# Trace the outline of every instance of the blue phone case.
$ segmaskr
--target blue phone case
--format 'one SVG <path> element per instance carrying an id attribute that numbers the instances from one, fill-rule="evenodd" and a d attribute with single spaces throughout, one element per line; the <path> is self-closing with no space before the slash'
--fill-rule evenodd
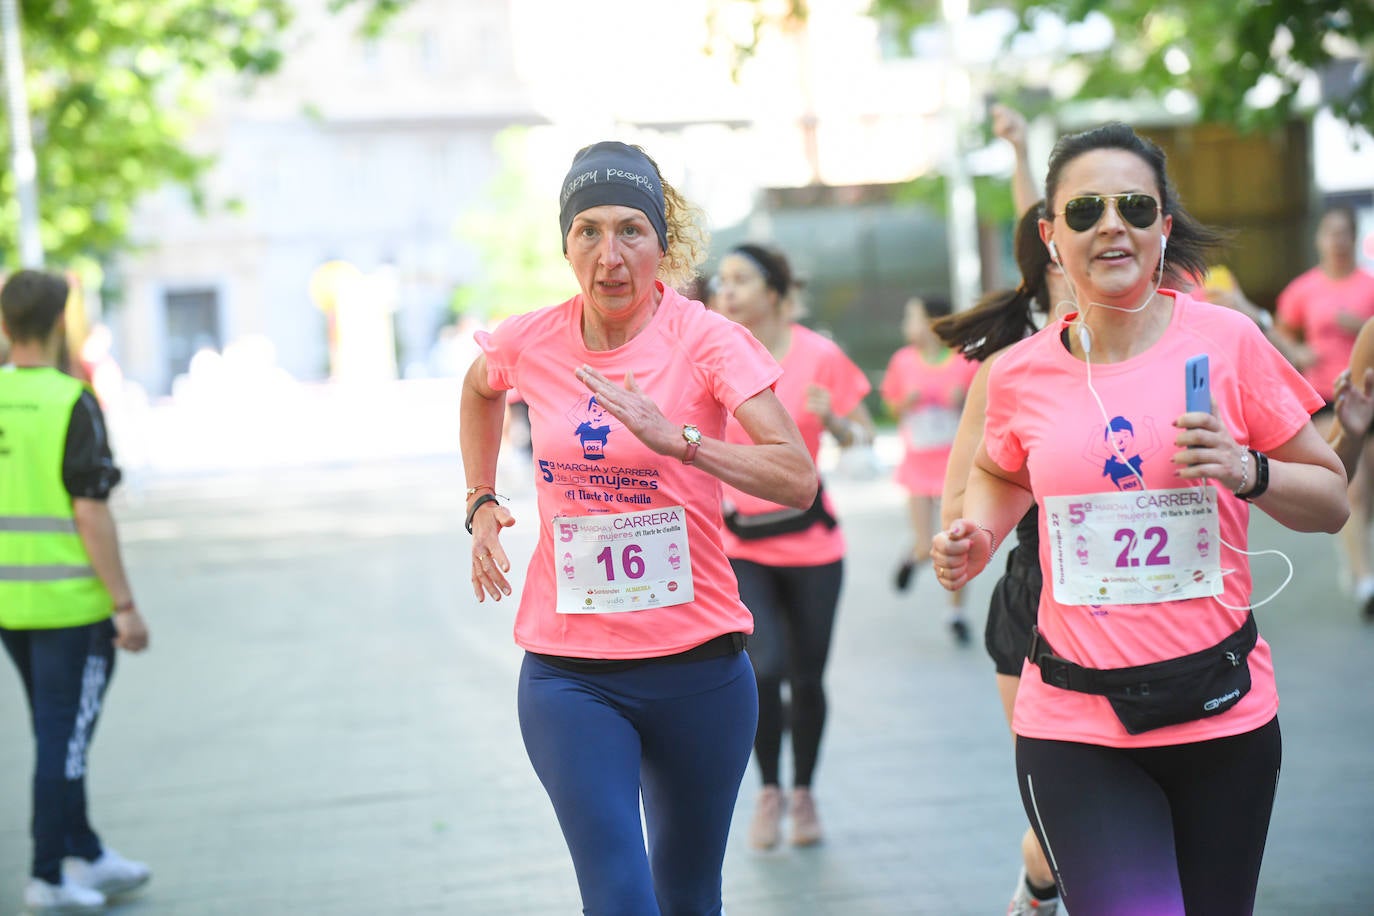
<path id="1" fill-rule="evenodd" d="M 1210 413 L 1211 409 L 1209 370 L 1209 359 L 1205 353 L 1188 359 L 1185 366 L 1186 411 Z"/>

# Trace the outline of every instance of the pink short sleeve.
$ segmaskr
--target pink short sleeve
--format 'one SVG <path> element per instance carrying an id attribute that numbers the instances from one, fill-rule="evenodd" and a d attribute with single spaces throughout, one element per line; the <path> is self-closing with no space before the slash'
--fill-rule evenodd
<path id="1" fill-rule="evenodd" d="M 1017 409 L 1017 390 L 1026 371 L 1013 361 L 1003 358 L 997 360 L 990 369 L 988 379 L 987 403 L 983 439 L 985 449 L 992 460 L 1004 470 L 1011 472 L 1019 471 L 1025 463 L 1027 455 L 1024 444 L 1010 428 Z M 1025 346 L 1031 338 L 1014 346 Z"/>

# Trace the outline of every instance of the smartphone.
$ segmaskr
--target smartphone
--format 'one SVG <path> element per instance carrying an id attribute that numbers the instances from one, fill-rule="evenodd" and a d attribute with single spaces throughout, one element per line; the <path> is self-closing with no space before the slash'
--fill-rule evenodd
<path id="1" fill-rule="evenodd" d="M 1205 353 L 1187 359 L 1185 366 L 1186 411 L 1211 413 L 1211 404 L 1209 370 L 1209 358 Z"/>

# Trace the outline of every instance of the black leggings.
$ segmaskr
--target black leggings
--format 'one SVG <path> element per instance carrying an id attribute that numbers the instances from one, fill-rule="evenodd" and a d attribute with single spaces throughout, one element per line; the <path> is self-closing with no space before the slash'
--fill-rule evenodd
<path id="1" fill-rule="evenodd" d="M 1076 916 L 1249 916 L 1252 910 L 1281 761 L 1281 737 L 1277 717 L 1259 729 L 1236 736 L 1182 745 L 1128 749 L 1017 737 L 1018 780 L 1026 811 L 1055 873 L 1066 908 Z"/>
<path id="2" fill-rule="evenodd" d="M 827 703 L 822 682 L 843 575 L 843 560 L 818 566 L 778 567 L 732 558 L 741 598 L 754 617 L 755 627 L 748 649 L 755 670 L 759 697 L 759 722 L 754 745 L 764 785 L 778 784 L 783 727 L 791 726 L 795 786 L 811 786 L 827 711 Z M 790 718 L 784 716 L 781 684 L 786 679 L 790 693 Z"/>

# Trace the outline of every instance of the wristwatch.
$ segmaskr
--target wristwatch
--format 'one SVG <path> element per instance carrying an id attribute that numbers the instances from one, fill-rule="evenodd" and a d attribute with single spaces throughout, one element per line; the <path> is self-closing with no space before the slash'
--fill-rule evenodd
<path id="1" fill-rule="evenodd" d="M 686 465 L 692 465 L 694 461 L 698 448 L 702 440 L 702 436 L 697 426 L 691 424 L 687 424 L 682 427 L 682 435 L 687 444 L 685 452 L 681 460 Z"/>

